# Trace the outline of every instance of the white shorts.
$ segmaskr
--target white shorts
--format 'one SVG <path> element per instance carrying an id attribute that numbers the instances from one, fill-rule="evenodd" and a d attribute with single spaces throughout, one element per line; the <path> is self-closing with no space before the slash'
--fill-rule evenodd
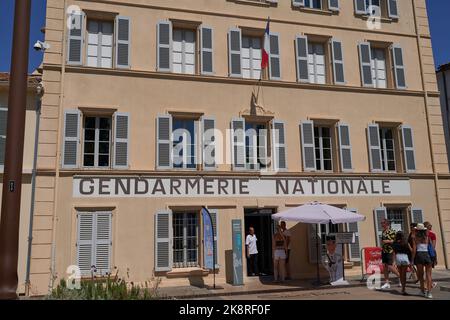
<path id="1" fill-rule="evenodd" d="M 274 253 L 274 260 L 285 260 L 287 258 L 285 250 L 280 249 L 276 249 Z"/>
<path id="2" fill-rule="evenodd" d="M 408 266 L 410 263 L 409 258 L 407 254 L 396 254 L 396 264 L 399 266 Z"/>

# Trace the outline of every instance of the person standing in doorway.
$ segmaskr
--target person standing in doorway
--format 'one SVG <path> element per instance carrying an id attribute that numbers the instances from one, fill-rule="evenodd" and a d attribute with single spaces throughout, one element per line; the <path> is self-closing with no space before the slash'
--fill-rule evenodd
<path id="1" fill-rule="evenodd" d="M 283 220 L 280 224 L 281 230 L 286 240 L 287 248 L 285 264 L 286 272 L 286 279 L 289 280 L 291 279 L 290 267 L 289 262 L 290 262 L 291 244 L 291 232 L 286 226 L 286 222 L 284 221 Z"/>
<path id="2" fill-rule="evenodd" d="M 382 237 L 382 261 L 383 265 L 384 273 L 385 284 L 380 289 L 390 289 L 389 273 L 391 272 L 395 274 L 400 279 L 400 275 L 395 265 L 394 258 L 394 251 L 392 246 L 395 240 L 396 235 L 395 231 L 391 229 L 390 225 L 390 221 L 384 218 L 381 223 L 383 228 Z"/>
<path id="3" fill-rule="evenodd" d="M 249 273 L 249 276 L 252 276 L 259 275 L 258 264 L 258 258 L 257 239 L 254 228 L 250 226 L 249 231 L 249 233 L 246 238 L 246 243 L 247 261 Z"/>

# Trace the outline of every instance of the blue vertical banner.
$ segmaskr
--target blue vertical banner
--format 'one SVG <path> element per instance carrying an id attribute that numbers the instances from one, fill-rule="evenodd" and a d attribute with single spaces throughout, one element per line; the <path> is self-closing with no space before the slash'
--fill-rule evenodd
<path id="1" fill-rule="evenodd" d="M 232 220 L 232 236 L 233 258 L 233 285 L 236 286 L 243 285 L 243 253 L 242 246 L 243 248 L 242 227 L 242 222 L 240 219 Z"/>
<path id="2" fill-rule="evenodd" d="M 209 212 L 204 208 L 202 209 L 203 227 L 204 250 L 204 265 L 206 269 L 214 270 L 214 247 L 213 224 Z"/>

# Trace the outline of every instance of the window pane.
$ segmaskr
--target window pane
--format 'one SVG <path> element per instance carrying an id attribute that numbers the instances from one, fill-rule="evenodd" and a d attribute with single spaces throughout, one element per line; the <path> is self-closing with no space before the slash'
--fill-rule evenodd
<path id="1" fill-rule="evenodd" d="M 85 120 L 85 128 L 91 128 L 95 129 L 95 119 L 97 118 L 93 117 L 86 117 Z"/>
<path id="2" fill-rule="evenodd" d="M 90 129 L 86 129 L 85 132 L 85 141 L 94 141 L 95 139 L 95 130 Z"/>
<path id="3" fill-rule="evenodd" d="M 100 122 L 99 126 L 101 126 L 98 128 L 103 129 L 110 129 L 111 127 L 111 119 L 109 118 L 100 118 Z"/>
<path id="4" fill-rule="evenodd" d="M 85 142 L 84 146 L 84 150 L 85 154 L 93 154 L 95 151 L 95 143 L 93 142 Z"/>
<path id="5" fill-rule="evenodd" d="M 109 143 L 101 142 L 103 143 L 99 143 L 99 153 L 104 154 L 109 154 Z"/>
<path id="6" fill-rule="evenodd" d="M 109 166 L 109 155 L 99 155 L 99 159 L 98 161 L 99 163 L 98 162 L 99 167 L 105 167 Z"/>
<path id="7" fill-rule="evenodd" d="M 86 155 L 85 153 L 84 158 L 84 160 L 83 165 L 87 167 L 91 167 L 94 166 L 94 155 Z"/>

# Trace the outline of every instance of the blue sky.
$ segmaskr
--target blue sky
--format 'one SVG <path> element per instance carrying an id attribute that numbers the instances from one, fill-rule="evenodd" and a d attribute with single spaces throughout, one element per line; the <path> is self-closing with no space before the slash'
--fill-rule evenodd
<path id="1" fill-rule="evenodd" d="M 446 0 L 427 0 L 428 8 L 428 12 L 430 19 L 430 23 L 436 67 L 446 63 L 450 63 L 450 43 L 449 39 L 450 21 L 448 14 L 450 11 L 450 1 Z M 14 7 L 14 0 L 0 0 L 0 72 L 9 71 L 10 66 L 12 39 L 11 41 Z M 33 44 L 39 39 L 43 40 L 44 35 L 39 30 L 45 25 L 45 8 L 46 0 L 32 0 L 32 14 L 30 44 L 30 62 L 29 69 L 31 73 L 42 61 L 42 54 L 32 49 Z"/>

